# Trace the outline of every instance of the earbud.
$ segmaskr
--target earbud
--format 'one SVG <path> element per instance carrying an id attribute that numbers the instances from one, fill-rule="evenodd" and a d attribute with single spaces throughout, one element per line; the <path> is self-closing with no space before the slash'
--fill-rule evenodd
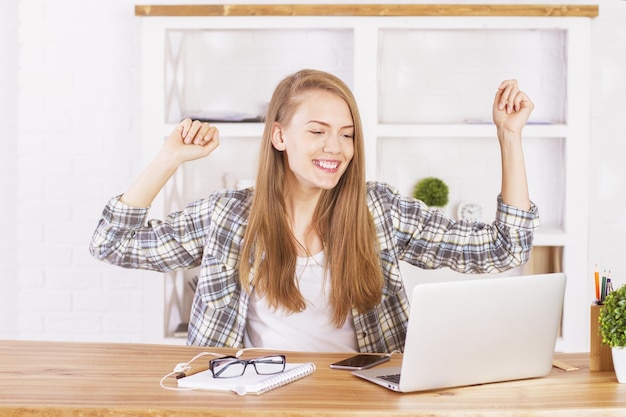
<path id="1" fill-rule="evenodd" d="M 187 363 L 178 363 L 174 368 L 173 372 L 184 372 L 186 369 L 188 365 Z"/>

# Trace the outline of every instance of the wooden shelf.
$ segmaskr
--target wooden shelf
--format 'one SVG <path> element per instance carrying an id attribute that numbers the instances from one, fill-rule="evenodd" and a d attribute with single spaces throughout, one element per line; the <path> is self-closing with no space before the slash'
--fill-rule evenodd
<path id="1" fill-rule="evenodd" d="M 272 16 L 466 16 L 521 16 L 544 17 L 597 17 L 599 12 L 599 5 L 587 4 L 502 4 L 216 4 L 214 5 L 135 5 L 135 16 Z"/>

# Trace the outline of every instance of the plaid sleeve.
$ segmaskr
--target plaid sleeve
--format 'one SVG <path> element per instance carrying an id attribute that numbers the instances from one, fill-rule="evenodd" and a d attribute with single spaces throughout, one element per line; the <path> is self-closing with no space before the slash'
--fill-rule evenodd
<path id="1" fill-rule="evenodd" d="M 133 208 L 121 202 L 119 196 L 111 199 L 106 206 L 91 240 L 90 251 L 95 258 L 126 268 L 140 268 L 165 272 L 182 267 L 189 267 L 199 265 L 202 254 L 202 237 L 204 224 L 208 218 L 207 214 L 210 209 L 208 200 L 201 200 L 188 205 L 184 211 L 173 213 L 164 220 L 151 220 L 146 222 L 148 208 Z"/>
<path id="2" fill-rule="evenodd" d="M 397 191 L 386 186 L 378 185 L 377 190 L 382 191 L 379 210 L 385 220 L 380 223 L 389 225 L 393 231 L 388 233 L 386 244 L 397 252 L 399 258 L 421 268 L 432 269 L 447 267 L 459 272 L 476 273 L 501 272 L 523 264 L 528 260 L 532 246 L 534 232 L 539 226 L 537 207 L 533 204 L 528 212 L 503 203 L 501 197 L 497 197 L 497 211 L 495 221 L 489 224 L 478 221 L 454 220 L 445 216 L 442 211 L 429 208 L 418 200 L 401 196 Z"/>

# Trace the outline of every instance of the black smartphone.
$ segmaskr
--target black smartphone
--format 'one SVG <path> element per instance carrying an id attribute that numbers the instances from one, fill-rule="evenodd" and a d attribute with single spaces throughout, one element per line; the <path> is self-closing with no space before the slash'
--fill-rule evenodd
<path id="1" fill-rule="evenodd" d="M 358 354 L 353 356 L 337 362 L 331 364 L 330 367 L 334 369 L 354 370 L 358 370 L 370 368 L 376 365 L 389 361 L 390 357 L 387 355 L 365 354 Z"/>

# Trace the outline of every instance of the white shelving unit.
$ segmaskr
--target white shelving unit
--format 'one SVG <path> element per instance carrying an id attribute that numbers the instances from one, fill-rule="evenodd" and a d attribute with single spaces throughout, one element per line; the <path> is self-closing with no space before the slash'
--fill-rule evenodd
<path id="1" fill-rule="evenodd" d="M 419 178 L 434 175 L 443 178 L 451 188 L 449 214 L 461 200 L 474 200 L 484 205 L 489 219 L 495 212 L 495 199 L 499 189 L 500 160 L 494 125 L 490 125 L 492 97 L 500 80 L 516 77 L 535 102 L 537 108 L 523 133 L 532 199 L 539 205 L 543 225 L 536 238 L 536 246 L 563 246 L 562 266 L 568 276 L 562 333 L 556 350 L 569 351 L 588 351 L 588 320 L 590 297 L 587 258 L 587 184 L 588 178 L 590 21 L 589 17 L 535 17 L 467 16 L 443 17 L 416 16 L 393 17 L 321 16 L 198 16 L 190 17 L 151 17 L 142 19 L 142 143 L 146 162 L 154 155 L 181 115 L 212 115 L 226 111 L 238 118 L 260 114 L 279 78 L 306 66 L 337 73 L 353 90 L 360 106 L 366 137 L 367 177 L 390 182 L 408 195 Z M 156 217 L 182 206 L 183 202 L 207 195 L 211 190 L 253 180 L 256 150 L 264 125 L 258 123 L 214 123 L 219 127 L 222 146 L 207 159 L 188 164 L 153 205 L 151 216 Z M 146 279 L 147 298 L 164 300 L 162 304 L 155 302 L 146 309 L 146 320 L 164 320 L 157 326 L 165 339 L 184 316 L 187 302 L 181 295 L 190 273 Z M 408 286 L 438 276 L 409 267 L 406 271 Z"/>

